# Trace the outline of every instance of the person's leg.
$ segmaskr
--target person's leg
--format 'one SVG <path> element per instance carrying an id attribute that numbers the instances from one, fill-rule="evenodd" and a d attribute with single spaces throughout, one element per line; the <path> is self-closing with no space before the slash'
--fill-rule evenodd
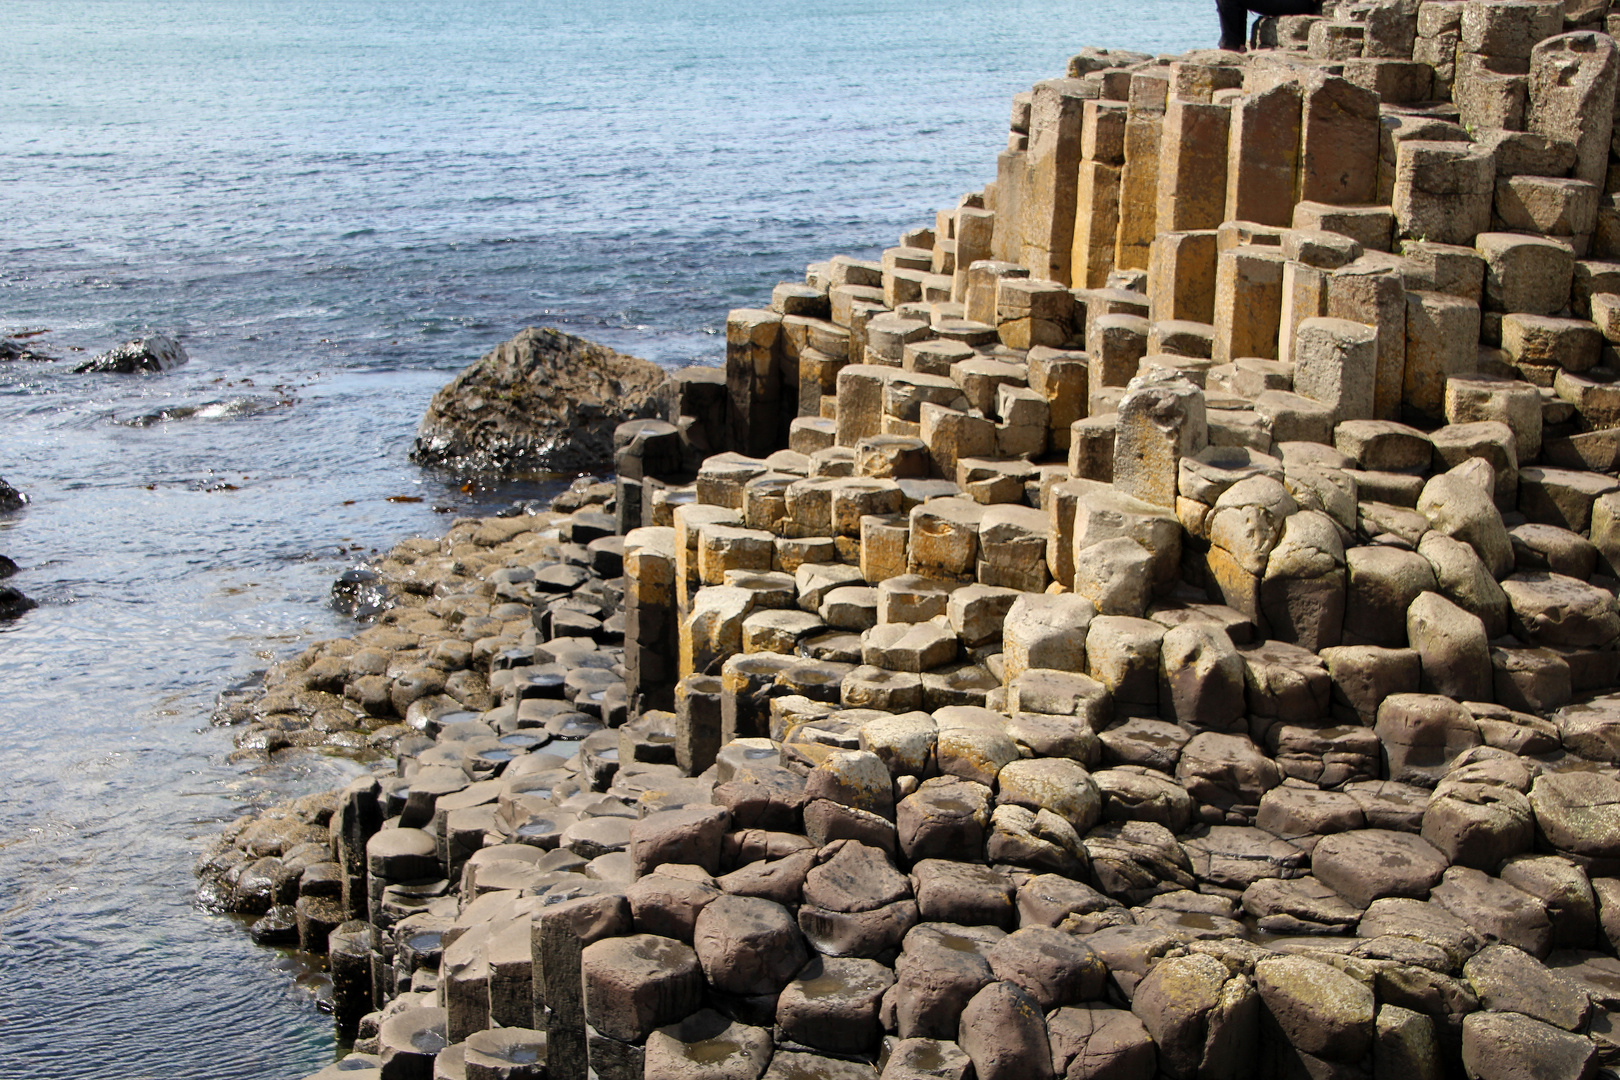
<path id="1" fill-rule="evenodd" d="M 1245 51 L 1247 39 L 1249 0 L 1216 0 L 1221 28 L 1220 49 L 1239 52 Z"/>

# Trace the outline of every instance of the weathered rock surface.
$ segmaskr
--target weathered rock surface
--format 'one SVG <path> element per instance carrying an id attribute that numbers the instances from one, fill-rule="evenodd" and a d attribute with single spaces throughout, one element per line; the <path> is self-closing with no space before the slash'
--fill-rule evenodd
<path id="1" fill-rule="evenodd" d="M 414 461 L 463 469 L 541 472 L 584 472 L 612 462 L 614 427 L 625 421 L 659 414 L 665 375 L 657 366 L 557 330 L 530 328 L 486 354 L 435 395 L 418 429 L 411 455 Z"/>

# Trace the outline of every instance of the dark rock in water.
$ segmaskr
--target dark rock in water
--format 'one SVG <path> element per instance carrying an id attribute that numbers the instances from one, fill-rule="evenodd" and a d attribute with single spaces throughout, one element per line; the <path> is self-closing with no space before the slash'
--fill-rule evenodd
<path id="1" fill-rule="evenodd" d="M 26 612 L 38 606 L 36 602 L 26 596 L 18 590 L 9 586 L 0 586 L 0 621 L 16 619 Z"/>
<path id="2" fill-rule="evenodd" d="M 612 463 L 614 428 L 624 421 L 658 415 L 665 373 L 655 365 L 553 329 L 529 328 L 483 357 L 436 394 L 418 430 L 411 456 L 417 463 L 509 471 L 581 472 Z"/>
<path id="3" fill-rule="evenodd" d="M 332 607 L 339 612 L 357 619 L 369 619 L 392 606 L 394 601 L 387 584 L 374 570 L 361 566 L 345 571 L 332 586 L 330 602 Z"/>
<path id="4" fill-rule="evenodd" d="M 6 483 L 3 478 L 0 478 L 0 512 L 7 512 L 21 509 L 29 501 L 28 496 Z"/>
<path id="5" fill-rule="evenodd" d="M 13 576 L 19 572 L 19 567 L 13 560 L 5 556 L 0 556 L 0 580 Z"/>
<path id="6" fill-rule="evenodd" d="M 31 362 L 54 362 L 57 358 L 46 354 L 33 351 L 16 339 L 0 339 L 0 362 L 18 361 Z"/>
<path id="7" fill-rule="evenodd" d="M 153 335 L 145 338 L 132 340 L 82 363 L 73 368 L 74 373 L 108 373 L 163 372 L 186 363 L 189 358 L 183 348 L 167 335 Z"/>

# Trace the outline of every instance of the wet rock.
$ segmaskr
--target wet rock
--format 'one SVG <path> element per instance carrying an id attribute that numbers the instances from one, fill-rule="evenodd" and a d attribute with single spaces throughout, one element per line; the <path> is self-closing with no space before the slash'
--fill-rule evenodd
<path id="1" fill-rule="evenodd" d="M 1379 707 L 1375 731 L 1384 746 L 1391 780 L 1431 787 L 1449 771 L 1452 763 L 1461 753 L 1481 744 L 1478 727 L 1470 713 L 1457 701 L 1437 695 L 1395 694 L 1385 699 Z"/>
<path id="2" fill-rule="evenodd" d="M 1517 1080 L 1521 1077 L 1533 1077 L 1539 1080 L 1590 1080 L 1598 1066 L 1597 1049 L 1591 1040 L 1565 1031 L 1532 1018 L 1512 1013 L 1479 1012 L 1469 1016 L 1463 1021 L 1462 1062 L 1469 1075 L 1484 1080 Z"/>
<path id="3" fill-rule="evenodd" d="M 898 872 L 882 850 L 850 840 L 839 840 L 822 849 L 818 856 L 819 864 L 809 871 L 804 882 L 803 895 L 805 902 L 827 910 L 843 913 L 870 911 L 910 897 L 911 889 L 907 878 Z"/>
<path id="4" fill-rule="evenodd" d="M 1027 1080 L 1052 1076 L 1051 1050 L 1047 1026 L 1040 1005 L 1014 983 L 1000 981 L 991 983 L 978 992 L 968 1004 L 961 1017 L 961 1033 L 956 1041 L 973 1062 L 978 1080 Z"/>
<path id="5" fill-rule="evenodd" d="M 74 373 L 110 373 L 127 374 L 139 372 L 163 372 L 185 364 L 189 358 L 181 345 L 166 335 L 159 334 L 132 340 L 78 364 L 72 369 Z"/>
<path id="6" fill-rule="evenodd" d="M 1262 796 L 1282 781 L 1274 761 L 1262 754 L 1247 736 L 1204 732 L 1196 736 L 1183 747 L 1176 769 L 1176 778 L 1198 803 L 1252 817 L 1256 813 Z"/>
<path id="7" fill-rule="evenodd" d="M 1157 1067 L 1157 1051 L 1152 1039 L 1139 1019 L 1126 1010 L 1096 1003 L 1059 1009 L 1047 1020 L 1054 1074 L 1067 1080 L 1130 1080 L 1154 1075 Z"/>
<path id="8" fill-rule="evenodd" d="M 1101 813 L 1101 795 L 1089 772 L 1077 762 L 1064 758 L 1037 758 L 1010 762 L 998 774 L 998 804 L 1022 806 L 1033 811 L 1048 810 L 1063 818 L 1079 833 L 1084 833 L 1096 823 Z"/>
<path id="9" fill-rule="evenodd" d="M 916 864 L 912 871 L 912 880 L 918 908 L 924 921 L 980 926 L 1011 927 L 1016 923 L 1015 886 L 1005 875 L 989 867 L 930 858 Z"/>
<path id="10" fill-rule="evenodd" d="M 629 903 L 637 932 L 672 938 L 688 943 L 692 942 L 697 916 L 706 905 L 721 895 L 721 891 L 711 883 L 665 874 L 654 873 L 640 878 L 626 889 L 626 897 Z"/>
<path id="11" fill-rule="evenodd" d="M 1099 825 L 1084 837 L 1096 882 L 1107 895 L 1130 904 L 1144 903 L 1160 893 L 1196 887 L 1191 862 L 1186 852 L 1167 829 L 1155 823 L 1134 821 L 1125 823 Z"/>
<path id="12" fill-rule="evenodd" d="M 957 1039 L 962 1012 L 974 995 L 995 979 L 987 954 L 1004 934 L 992 927 L 924 923 L 910 930 L 894 966 L 897 977 L 895 1003 L 897 1031 L 901 1038 Z"/>
<path id="13" fill-rule="evenodd" d="M 992 795 L 989 787 L 950 775 L 924 780 L 915 792 L 902 799 L 896 809 L 897 837 L 902 853 L 912 861 L 983 850 L 991 816 Z"/>
<path id="14" fill-rule="evenodd" d="M 1424 815 L 1423 838 L 1436 847 L 1452 863 L 1485 871 L 1494 871 L 1504 858 L 1527 851 L 1533 842 L 1534 819 L 1529 800 L 1517 791 L 1501 785 L 1444 781 L 1437 790 Z"/>
<path id="15" fill-rule="evenodd" d="M 778 1000 L 776 1018 L 783 1035 L 793 1042 L 831 1053 L 868 1054 L 875 1049 L 883 1032 L 879 1023 L 879 1004 L 884 993 L 896 982 L 893 971 L 872 960 L 815 956 L 782 991 Z"/>
<path id="16" fill-rule="evenodd" d="M 1257 989 L 1268 1010 L 1292 1046 L 1305 1053 L 1333 1061 L 1354 1062 L 1364 1057 L 1373 1044 L 1375 1013 L 1374 991 L 1330 965 L 1299 957 L 1286 957 L 1255 964 L 1254 976 Z"/>
<path id="17" fill-rule="evenodd" d="M 1108 971 L 1096 953 L 1069 932 L 1040 926 L 1018 929 L 990 949 L 988 959 L 997 978 L 1017 985 L 1037 1003 L 1043 1011 L 1100 998 L 1105 988 Z"/>
<path id="18" fill-rule="evenodd" d="M 773 1042 L 770 1030 L 738 1023 L 710 1009 L 703 1009 L 675 1023 L 661 1028 L 649 1035 L 646 1045 L 645 1074 L 650 1077 L 663 1077 L 669 1080 L 758 1080 L 772 1058 Z"/>
<path id="19" fill-rule="evenodd" d="M 885 1049 L 887 1060 L 883 1065 L 881 1080 L 971 1080 L 973 1073 L 972 1061 L 954 1042 L 921 1038 L 893 1040 Z"/>
<path id="20" fill-rule="evenodd" d="M 1245 911 L 1256 919 L 1259 929 L 1265 932 L 1283 934 L 1328 934 L 1345 933 L 1355 928 L 1362 913 L 1312 875 L 1293 879 L 1265 878 L 1254 882 L 1243 892 L 1242 903 Z"/>
<path id="21" fill-rule="evenodd" d="M 1539 958 L 1544 958 L 1550 950 L 1551 931 L 1546 909 L 1536 898 L 1500 880 L 1473 869 L 1457 866 L 1447 870 L 1442 881 L 1433 887 L 1432 899 L 1466 923 L 1487 941 L 1513 945 Z"/>
<path id="22" fill-rule="evenodd" d="M 695 923 L 694 948 L 708 982 L 724 993 L 748 996 L 778 993 L 802 967 L 806 958 L 805 943 L 793 918 L 782 905 L 753 897 L 721 896 L 703 908 Z"/>
<path id="23" fill-rule="evenodd" d="M 1238 1077 L 1252 1067 L 1257 1042 L 1260 999 L 1246 976 L 1234 976 L 1224 963 L 1209 955 L 1194 954 L 1161 960 L 1136 987 L 1131 1006 L 1157 1046 L 1160 1071 L 1176 1080 L 1191 1080 L 1195 1077 Z"/>
<path id="24" fill-rule="evenodd" d="M 30 501 L 28 496 L 0 478 L 0 513 L 8 513 L 20 510 Z"/>
<path id="25" fill-rule="evenodd" d="M 1535 813 L 1538 832 L 1554 848 L 1580 856 L 1609 859 L 1620 858 L 1620 782 L 1600 774 L 1588 772 L 1549 773 L 1536 778 L 1529 797 Z"/>
<path id="26" fill-rule="evenodd" d="M 0 586 L 0 621 L 14 620 L 38 606 L 36 601 L 30 598 L 14 587 L 8 586 Z"/>
<path id="27" fill-rule="evenodd" d="M 1375 900 L 1384 897 L 1426 898 L 1445 872 L 1447 865 L 1445 857 L 1424 839 L 1407 834 L 1378 829 L 1367 829 L 1326 837 L 1317 844 L 1311 855 L 1312 874 L 1355 907 L 1365 908 Z"/>
<path id="28" fill-rule="evenodd" d="M 436 394 L 419 428 L 411 454 L 418 463 L 505 470 L 518 469 L 569 472 L 587 471 L 613 460 L 613 432 L 621 422 L 658 415 L 665 374 L 657 366 L 558 331 L 530 328 L 488 353 Z"/>
<path id="29" fill-rule="evenodd" d="M 281 946 L 296 945 L 298 941 L 298 928 L 296 910 L 291 905 L 279 904 L 272 907 L 249 928 L 249 934 L 257 944 L 265 946 Z"/>
<path id="30" fill-rule="evenodd" d="M 1577 983 L 1549 969 L 1524 951 L 1508 945 L 1490 945 L 1468 960 L 1462 974 L 1479 998 L 1482 1007 L 1493 1012 L 1520 1013 L 1570 1031 L 1579 1031 L 1585 1025 L 1591 1005 L 1588 995 Z"/>

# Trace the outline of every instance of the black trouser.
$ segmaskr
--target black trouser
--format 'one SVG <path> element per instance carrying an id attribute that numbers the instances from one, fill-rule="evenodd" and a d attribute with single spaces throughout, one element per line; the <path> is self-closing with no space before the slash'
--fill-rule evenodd
<path id="1" fill-rule="evenodd" d="M 1221 28 L 1220 48 L 1237 51 L 1241 51 L 1246 47 L 1248 34 L 1248 14 L 1252 12 L 1264 16 L 1298 15 L 1317 14 L 1321 7 L 1321 0 L 1216 0 Z"/>

